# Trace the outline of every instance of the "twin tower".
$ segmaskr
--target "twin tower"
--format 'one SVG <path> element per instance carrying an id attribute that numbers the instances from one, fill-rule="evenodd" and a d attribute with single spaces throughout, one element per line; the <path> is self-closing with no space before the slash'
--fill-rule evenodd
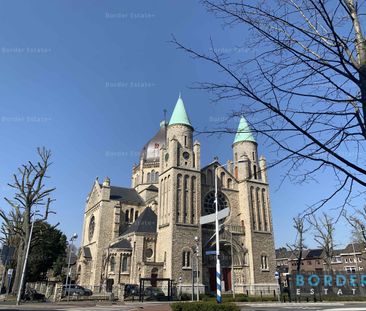
<path id="1" fill-rule="evenodd" d="M 166 129 L 166 138 L 164 146 L 160 148 L 159 161 L 159 194 L 157 214 L 157 261 L 166 262 L 162 276 L 182 281 L 181 286 L 190 288 L 192 271 L 197 270 L 202 289 L 214 292 L 216 287 L 215 256 L 209 251 L 215 248 L 214 229 L 212 225 L 200 226 L 200 217 L 215 212 L 214 190 L 215 178 L 218 178 L 219 196 L 219 209 L 230 208 L 230 214 L 223 222 L 220 234 L 220 247 L 222 251 L 222 267 L 223 291 L 231 291 L 234 285 L 237 292 L 258 291 L 266 292 L 277 288 L 274 276 L 275 272 L 275 254 L 265 157 L 258 158 L 257 144 L 244 117 L 240 121 L 233 145 L 233 159 L 223 165 L 216 160 L 201 169 L 201 150 L 199 142 L 193 140 L 193 128 L 180 95 Z M 196 243 L 197 239 L 199 242 L 198 253 Z"/>

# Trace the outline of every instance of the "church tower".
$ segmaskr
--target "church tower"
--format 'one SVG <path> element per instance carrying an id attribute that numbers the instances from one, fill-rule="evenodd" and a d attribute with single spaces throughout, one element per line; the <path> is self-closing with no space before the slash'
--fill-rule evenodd
<path id="1" fill-rule="evenodd" d="M 269 198 L 269 188 L 266 169 L 266 162 L 263 156 L 258 159 L 258 146 L 247 122 L 245 118 L 241 117 L 237 132 L 232 146 L 233 150 L 233 173 L 238 182 L 239 198 L 239 209 L 243 216 L 245 228 L 245 244 L 248 249 L 248 264 L 250 268 L 248 271 L 247 282 L 253 284 L 266 286 L 275 283 L 274 275 L 275 271 L 275 253 L 273 232 L 271 212 Z"/>
<path id="2" fill-rule="evenodd" d="M 201 207 L 201 193 L 200 154 L 200 144 L 197 142 L 193 142 L 193 128 L 188 116 L 181 96 L 179 96 L 167 128 L 166 141 L 165 145 L 160 152 L 159 200 L 158 223 L 158 231 L 157 252 L 164 263 L 164 276 L 176 280 L 181 280 L 182 287 L 191 286 L 191 279 L 192 269 L 196 270 L 197 260 L 195 243 L 195 237 L 201 238 L 199 227 L 199 222 Z M 199 271 L 202 271 L 201 266 L 201 254 L 199 254 Z"/>

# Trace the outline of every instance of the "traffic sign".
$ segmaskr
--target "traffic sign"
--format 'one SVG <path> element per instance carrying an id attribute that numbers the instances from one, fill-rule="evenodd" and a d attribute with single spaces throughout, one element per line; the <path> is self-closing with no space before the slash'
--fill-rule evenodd
<path id="1" fill-rule="evenodd" d="M 279 272 L 276 271 L 275 274 L 275 278 L 278 279 L 279 279 Z"/>

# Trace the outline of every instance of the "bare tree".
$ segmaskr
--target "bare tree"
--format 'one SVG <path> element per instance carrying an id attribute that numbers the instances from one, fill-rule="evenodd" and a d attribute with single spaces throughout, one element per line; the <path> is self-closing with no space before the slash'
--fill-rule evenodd
<path id="1" fill-rule="evenodd" d="M 344 216 L 344 217 L 351 226 L 353 230 L 352 231 L 352 241 L 354 242 L 361 243 L 366 246 L 366 205 L 361 209 L 356 209 L 354 214 L 352 215 L 348 215 L 345 211 Z"/>
<path id="2" fill-rule="evenodd" d="M 213 64 L 221 74 L 217 80 L 199 83 L 197 87 L 211 92 L 214 101 L 234 101 L 241 105 L 232 115 L 246 114 L 253 129 L 264 136 L 278 154 L 278 160 L 271 164 L 287 164 L 285 177 L 299 183 L 317 179 L 317 174 L 332 173 L 335 177 L 334 190 L 310 207 L 305 214 L 313 213 L 338 195 L 342 197 L 342 204 L 338 207 L 343 209 L 352 198 L 356 185 L 364 194 L 366 183 L 365 158 L 360 156 L 365 152 L 366 124 L 366 41 L 362 27 L 365 25 L 365 3 L 354 0 L 303 0 L 251 1 L 203 0 L 203 4 L 224 23 L 228 32 L 236 27 L 242 28 L 242 39 L 249 30 L 250 36 L 238 44 L 238 49 L 248 53 L 231 53 L 216 47 L 212 38 L 209 51 L 199 51 L 180 42 L 174 37 L 172 41 L 177 47 L 189 53 L 192 57 Z M 232 132 L 232 129 L 224 127 L 205 131 L 211 133 Z"/>
<path id="3" fill-rule="evenodd" d="M 323 251 L 323 259 L 325 263 L 327 271 L 332 271 L 331 261 L 334 256 L 334 246 L 335 248 L 334 239 L 334 233 L 335 229 L 334 222 L 333 218 L 324 213 L 323 213 L 321 217 L 317 218 L 317 217 L 314 213 L 309 219 L 309 223 L 313 226 L 314 232 L 314 239 L 318 244 Z"/>
<path id="4" fill-rule="evenodd" d="M 13 198 L 5 198 L 6 202 L 10 205 L 11 209 L 8 213 L 3 209 L 0 209 L 0 216 L 3 221 L 2 231 L 6 238 L 8 243 L 12 243 L 18 240 L 17 251 L 17 255 L 16 272 L 14 280 L 13 292 L 17 292 L 20 280 L 25 257 L 25 252 L 30 236 L 31 223 L 37 216 L 37 220 L 44 221 L 47 219 L 50 213 L 50 205 L 53 200 L 49 196 L 56 188 L 46 188 L 45 180 L 48 176 L 46 175 L 50 165 L 51 151 L 43 147 L 37 149 L 39 159 L 36 164 L 30 161 L 19 168 L 17 173 L 13 175 L 14 182 L 8 184 L 15 192 Z"/>
<path id="5" fill-rule="evenodd" d="M 304 222 L 305 222 L 305 218 L 298 216 L 295 218 L 293 218 L 293 227 L 296 231 L 296 239 L 294 243 L 295 244 L 289 244 L 287 245 L 291 252 L 293 254 L 296 256 L 297 266 L 297 273 L 299 273 L 301 269 L 301 265 L 303 257 L 303 252 L 306 247 L 304 243 L 305 239 L 305 237 L 304 236 L 309 229 L 305 227 Z"/>

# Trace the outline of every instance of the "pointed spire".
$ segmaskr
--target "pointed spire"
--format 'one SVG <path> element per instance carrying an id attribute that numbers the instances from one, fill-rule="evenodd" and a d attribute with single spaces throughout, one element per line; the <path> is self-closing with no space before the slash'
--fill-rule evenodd
<path id="1" fill-rule="evenodd" d="M 243 115 L 240 120 L 239 124 L 234 141 L 234 143 L 246 141 L 256 142 L 248 124 Z"/>
<path id="2" fill-rule="evenodd" d="M 183 124 L 188 125 L 192 127 L 188 116 L 180 93 L 179 92 L 179 97 L 176 104 L 174 109 L 170 120 L 169 125 L 176 124 Z"/>

